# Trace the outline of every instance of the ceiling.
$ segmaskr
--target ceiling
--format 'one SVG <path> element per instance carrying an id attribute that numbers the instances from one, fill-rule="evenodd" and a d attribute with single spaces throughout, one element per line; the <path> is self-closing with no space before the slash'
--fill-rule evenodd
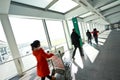
<path id="1" fill-rule="evenodd" d="M 65 19 L 71 19 L 73 17 L 77 17 L 86 22 L 95 22 L 103 24 L 111 24 L 115 23 L 120 22 L 120 0 L 10 0 L 10 4 L 7 5 L 11 5 L 9 7 L 8 14 L 21 15 L 29 16 L 44 17 L 48 18 Z M 6 9 L 8 9 L 7 7 Z"/>

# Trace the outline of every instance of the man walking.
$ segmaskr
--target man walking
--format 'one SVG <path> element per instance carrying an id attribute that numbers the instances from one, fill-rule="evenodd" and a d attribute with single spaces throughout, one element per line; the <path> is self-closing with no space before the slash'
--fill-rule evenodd
<path id="1" fill-rule="evenodd" d="M 80 45 L 80 39 L 79 41 L 80 37 L 75 31 L 75 29 L 73 29 L 71 36 L 72 44 L 73 44 L 75 49 L 74 49 L 72 57 L 74 60 L 75 53 L 77 48 L 79 48 L 79 49 L 81 56 L 84 56 L 82 48 Z"/>
<path id="2" fill-rule="evenodd" d="M 91 32 L 88 31 L 90 30 L 87 30 L 86 35 L 88 39 L 88 43 L 92 44 L 92 40 L 91 42 L 92 37 Z"/>

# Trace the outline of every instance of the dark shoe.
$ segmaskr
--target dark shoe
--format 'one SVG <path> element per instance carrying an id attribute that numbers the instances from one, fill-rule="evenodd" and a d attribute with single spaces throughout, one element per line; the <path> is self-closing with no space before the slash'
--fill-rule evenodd
<path id="1" fill-rule="evenodd" d="M 72 59 L 75 60 L 74 56 Z"/>
<path id="2" fill-rule="evenodd" d="M 84 54 L 80 55 L 83 56 L 84 56 Z"/>
<path id="3" fill-rule="evenodd" d="M 51 80 L 56 80 L 56 76 L 55 78 L 53 75 Z"/>

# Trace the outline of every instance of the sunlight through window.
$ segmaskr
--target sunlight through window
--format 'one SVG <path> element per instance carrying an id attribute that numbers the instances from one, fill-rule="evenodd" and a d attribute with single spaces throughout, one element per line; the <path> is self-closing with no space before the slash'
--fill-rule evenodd
<path id="1" fill-rule="evenodd" d="M 73 62 L 72 67 L 72 73 L 77 73 L 78 69 L 78 68 Z"/>
<path id="2" fill-rule="evenodd" d="M 82 69 L 84 68 L 82 59 L 78 48 L 76 51 L 74 63 Z"/>
<path id="3" fill-rule="evenodd" d="M 86 43 L 87 44 L 83 45 L 84 51 L 92 63 L 94 62 L 99 52 L 98 50 Z"/>

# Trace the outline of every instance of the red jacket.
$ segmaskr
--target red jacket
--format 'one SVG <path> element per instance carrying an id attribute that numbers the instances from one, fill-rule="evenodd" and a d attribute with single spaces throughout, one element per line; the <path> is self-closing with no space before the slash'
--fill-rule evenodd
<path id="1" fill-rule="evenodd" d="M 41 48 L 37 50 L 33 50 L 33 54 L 36 58 L 37 62 L 37 75 L 41 77 L 44 77 L 50 74 L 48 63 L 46 59 L 52 57 L 54 55 L 52 54 L 48 53 L 50 54 L 46 53 L 45 52 L 42 48 Z"/>

